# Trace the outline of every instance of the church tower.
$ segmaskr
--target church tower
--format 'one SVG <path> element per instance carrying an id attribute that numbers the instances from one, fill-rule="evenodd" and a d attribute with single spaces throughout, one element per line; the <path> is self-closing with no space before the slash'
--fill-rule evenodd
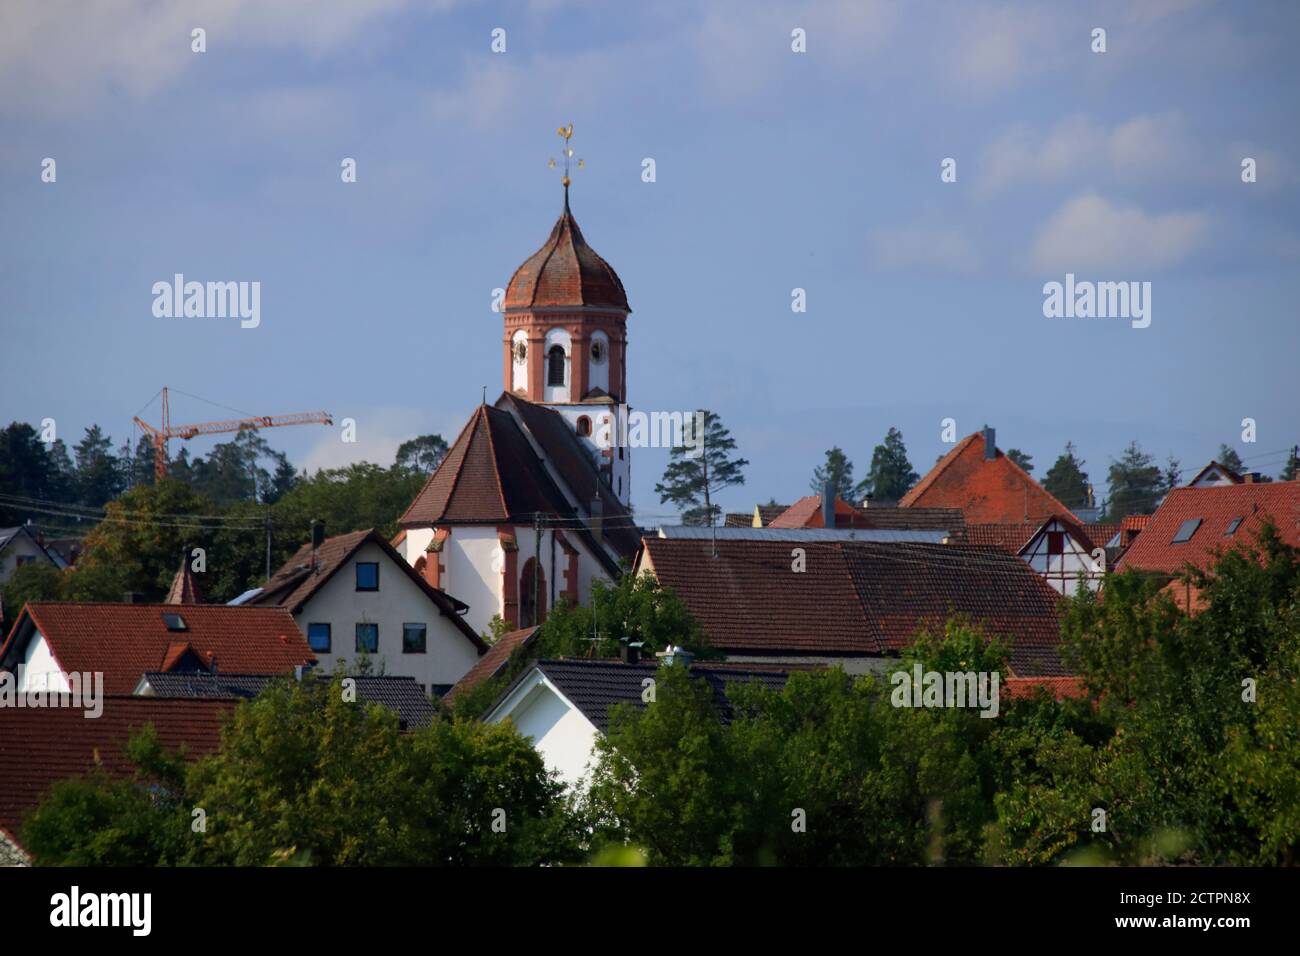
<path id="1" fill-rule="evenodd" d="M 556 410 L 571 426 L 590 452 L 609 488 L 625 507 L 630 501 L 630 451 L 618 441 L 625 428 L 626 400 L 626 321 L 630 311 L 621 280 L 609 264 L 587 244 L 569 206 L 569 162 L 574 153 L 569 144 L 573 124 L 559 129 L 564 141 L 564 209 L 543 246 L 516 270 L 506 289 L 504 304 L 504 388 L 511 393 Z"/>

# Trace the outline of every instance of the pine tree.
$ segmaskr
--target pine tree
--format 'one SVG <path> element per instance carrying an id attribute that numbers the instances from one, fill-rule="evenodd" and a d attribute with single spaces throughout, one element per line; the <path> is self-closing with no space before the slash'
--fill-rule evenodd
<path id="1" fill-rule="evenodd" d="M 100 507 L 117 496 L 123 488 L 124 482 L 118 458 L 113 454 L 111 437 L 104 433 L 100 426 L 95 425 L 86 429 L 84 437 L 74 448 L 76 493 L 81 503 L 90 507 Z"/>
<path id="2" fill-rule="evenodd" d="M 733 456 L 736 446 L 735 441 L 716 415 L 706 410 L 700 410 L 704 422 L 703 435 L 692 435 L 697 443 L 702 438 L 702 447 L 675 446 L 671 451 L 669 463 L 664 473 L 663 480 L 654 487 L 662 502 L 673 504 L 682 510 L 682 522 L 687 525 L 706 526 L 716 523 L 722 508 L 713 501 L 713 496 L 723 488 L 744 483 L 743 468 L 749 464 L 747 460 Z"/>
<path id="3" fill-rule="evenodd" d="M 1143 451 L 1137 442 L 1132 441 L 1119 460 L 1112 460 L 1108 473 L 1109 491 L 1108 519 L 1113 521 L 1132 514 L 1149 514 L 1154 511 L 1166 478 L 1151 456 Z"/>
<path id="4" fill-rule="evenodd" d="M 826 462 L 815 469 L 810 485 L 814 494 L 821 495 L 825 481 L 831 483 L 833 493 L 844 500 L 851 501 L 854 494 L 855 487 L 853 479 L 853 464 L 839 447 L 835 446 L 825 452 Z"/>
<path id="5" fill-rule="evenodd" d="M 919 475 L 914 471 L 908 459 L 902 435 L 898 429 L 891 427 L 882 443 L 874 448 L 869 476 L 858 486 L 862 496 L 869 496 L 878 502 L 892 502 L 901 499 L 919 479 Z"/>
<path id="6" fill-rule="evenodd" d="M 1244 465 L 1241 459 L 1235 450 L 1225 444 L 1221 444 L 1216 459 L 1219 463 L 1235 472 L 1240 473 L 1244 472 Z"/>
<path id="7" fill-rule="evenodd" d="M 1288 481 L 1296 480 L 1300 475 L 1300 456 L 1297 455 L 1297 449 L 1294 445 L 1289 454 L 1287 462 L 1279 476 L 1279 480 Z"/>
<path id="8" fill-rule="evenodd" d="M 1087 507 L 1089 499 L 1088 488 L 1088 475 L 1083 470 L 1084 461 L 1076 457 L 1075 448 L 1072 442 L 1067 442 L 1065 449 L 1047 473 L 1043 482 L 1043 488 L 1068 507 L 1073 508 Z"/>
<path id="9" fill-rule="evenodd" d="M 1027 473 L 1033 474 L 1032 456 L 1016 448 L 1012 448 L 1006 452 L 1006 456 Z"/>

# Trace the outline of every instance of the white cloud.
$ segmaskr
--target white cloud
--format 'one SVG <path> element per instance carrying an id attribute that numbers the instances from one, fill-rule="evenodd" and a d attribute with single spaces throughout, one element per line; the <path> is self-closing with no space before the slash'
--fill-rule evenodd
<path id="1" fill-rule="evenodd" d="M 905 271 L 914 270 L 971 274 L 980 267 L 980 258 L 973 245 L 962 232 L 949 226 L 926 222 L 883 228 L 874 231 L 869 238 L 872 261 L 875 267 L 884 271 Z"/>
<path id="2" fill-rule="evenodd" d="M 1023 77 L 1043 70 L 1060 59 L 1056 56 L 1063 30 L 1043 8 L 999 5 L 972 7 L 961 5 L 952 16 L 955 28 L 946 57 L 951 79 L 960 90 L 982 94 L 1004 90 Z"/>
<path id="3" fill-rule="evenodd" d="M 363 461 L 367 461 L 387 467 L 393 464 L 398 447 L 404 442 L 420 435 L 434 433 L 440 434 L 451 445 L 472 410 L 468 406 L 457 415 L 448 413 L 433 415 L 427 410 L 401 406 L 385 406 L 335 414 L 335 426 L 325 432 L 303 458 L 302 465 L 311 474 L 322 468 L 336 468 Z M 355 442 L 341 441 L 343 419 L 348 417 L 356 419 Z"/>
<path id="4" fill-rule="evenodd" d="M 1036 238 L 1031 253 L 1032 264 L 1040 270 L 1079 272 L 1106 268 L 1127 270 L 1158 269 L 1178 264 L 1201 246 L 1208 232 L 1208 216 L 1197 212 L 1148 215 L 1138 208 L 1115 205 L 1094 193 L 1068 200 L 1050 219 Z"/>

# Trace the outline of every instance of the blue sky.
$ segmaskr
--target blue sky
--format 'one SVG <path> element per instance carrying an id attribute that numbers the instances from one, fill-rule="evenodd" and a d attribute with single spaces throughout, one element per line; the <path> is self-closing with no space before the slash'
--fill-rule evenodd
<path id="1" fill-rule="evenodd" d="M 18 0 L 0 15 L 0 418 L 54 420 L 70 445 L 92 421 L 125 438 L 133 416 L 163 384 L 259 414 L 325 409 L 357 420 L 357 445 L 315 426 L 266 433 L 299 464 L 317 467 L 364 457 L 388 464 L 400 440 L 434 430 L 452 440 L 482 395 L 501 391 L 501 323 L 490 296 L 543 241 L 560 208 L 557 125 L 575 123 L 574 212 L 588 240 L 619 271 L 630 298 L 629 400 L 643 410 L 711 407 L 730 426 L 749 465 L 746 485 L 723 496 L 729 509 L 801 496 L 825 449 L 838 443 L 864 473 L 874 445 L 896 425 L 922 474 L 942 452 L 940 419 L 955 418 L 959 437 L 991 423 L 1001 445 L 1031 452 L 1039 477 L 1071 439 L 1101 492 L 1107 463 L 1132 439 L 1194 472 L 1225 442 L 1271 475 L 1300 434 L 1295 368 L 1300 353 L 1297 76 L 1300 5 L 1166 0 L 1098 4 L 877 2 L 652 4 L 318 0 L 83 3 Z M 260 281 L 262 323 L 153 317 L 151 285 L 179 271 L 191 279 Z M 1152 322 L 1044 318 L 1042 285 L 1069 272 L 1087 280 L 1152 282 Z M 634 505 L 647 522 L 667 510 L 652 492 L 667 455 L 638 449 L 633 462 Z M 222 410 L 176 396 L 173 421 L 224 417 Z M 342 158 L 358 160 L 358 182 L 340 182 Z M 40 182 L 42 158 L 56 158 L 57 183 Z M 192 28 L 207 30 L 207 53 L 190 52 Z M 1090 51 L 1092 28 L 1107 29 L 1107 52 Z M 943 158 L 957 159 L 957 182 L 940 182 Z M 1240 442 L 1244 417 L 1257 420 L 1257 443 Z M 1259 181 L 1241 183 L 1240 163 L 1255 158 Z M 793 28 L 807 30 L 807 53 L 790 51 Z M 808 312 L 790 311 L 794 287 L 806 289 Z M 492 29 L 506 30 L 506 53 L 490 52 Z M 643 158 L 656 160 L 657 182 L 641 182 Z"/>

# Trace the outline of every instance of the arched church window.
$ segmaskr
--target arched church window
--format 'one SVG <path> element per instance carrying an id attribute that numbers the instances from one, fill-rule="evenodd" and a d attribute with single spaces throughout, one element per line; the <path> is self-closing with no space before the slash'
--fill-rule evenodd
<path id="1" fill-rule="evenodd" d="M 604 361 L 605 355 L 605 347 L 604 342 L 600 339 L 594 339 L 591 344 L 591 358 L 594 363 L 599 364 Z"/>
<path id="2" fill-rule="evenodd" d="M 565 349 L 559 345 L 553 345 L 548 352 L 548 359 L 547 386 L 565 386 Z"/>
<path id="3" fill-rule="evenodd" d="M 577 421 L 576 426 L 576 431 L 579 436 L 590 436 L 592 431 L 592 427 L 590 418 L 586 416 L 580 416 Z"/>

